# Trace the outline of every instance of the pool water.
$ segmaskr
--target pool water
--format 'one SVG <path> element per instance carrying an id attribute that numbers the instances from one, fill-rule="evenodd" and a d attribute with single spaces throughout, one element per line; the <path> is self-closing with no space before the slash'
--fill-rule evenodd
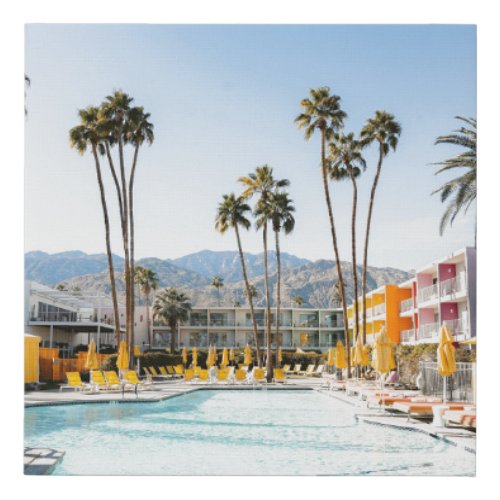
<path id="1" fill-rule="evenodd" d="M 53 473 L 59 475 L 368 475 L 473 475 L 475 471 L 475 456 L 425 434 L 362 423 L 354 418 L 354 407 L 313 391 L 239 390 L 202 390 L 161 402 L 75 405 L 29 408 L 25 409 L 25 446 L 61 449 L 67 453 Z"/>

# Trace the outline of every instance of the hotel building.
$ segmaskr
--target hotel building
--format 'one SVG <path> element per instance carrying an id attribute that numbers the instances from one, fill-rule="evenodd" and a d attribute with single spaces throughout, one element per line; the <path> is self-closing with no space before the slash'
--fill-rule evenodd
<path id="1" fill-rule="evenodd" d="M 466 247 L 417 270 L 412 278 L 400 284 L 386 284 L 368 293 L 366 299 L 367 324 L 366 329 L 367 343 L 373 343 L 375 334 L 384 326 L 390 338 L 394 343 L 413 344 L 438 342 L 440 326 L 446 322 L 457 342 L 476 338 L 476 248 Z M 354 328 L 354 302 L 348 309 L 348 325 L 351 332 Z M 358 298 L 359 316 L 359 332 L 362 328 L 362 298 Z"/>

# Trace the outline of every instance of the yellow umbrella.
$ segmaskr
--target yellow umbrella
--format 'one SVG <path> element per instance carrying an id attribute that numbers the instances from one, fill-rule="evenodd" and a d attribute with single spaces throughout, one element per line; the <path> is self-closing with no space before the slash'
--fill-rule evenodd
<path id="1" fill-rule="evenodd" d="M 192 363 L 193 367 L 195 367 L 197 366 L 198 356 L 198 351 L 196 347 L 195 346 L 192 350 Z"/>
<path id="2" fill-rule="evenodd" d="M 187 363 L 188 356 L 187 352 L 187 348 L 185 347 L 183 347 L 182 352 L 182 362 L 185 366 Z"/>
<path id="3" fill-rule="evenodd" d="M 231 348 L 229 352 L 229 360 L 233 362 L 235 361 L 235 353 L 234 348 Z"/>
<path id="4" fill-rule="evenodd" d="M 214 365 L 215 361 L 214 359 L 214 355 L 212 346 L 209 346 L 208 353 L 206 361 L 207 368 L 209 368 Z"/>
<path id="5" fill-rule="evenodd" d="M 215 364 L 217 363 L 218 355 L 216 350 L 216 346 L 214 345 L 212 346 L 213 352 L 213 364 Z"/>
<path id="6" fill-rule="evenodd" d="M 119 345 L 119 349 L 118 356 L 116 364 L 118 370 L 124 370 L 128 369 L 129 363 L 128 351 L 126 341 L 122 340 Z"/>
<path id="7" fill-rule="evenodd" d="M 225 368 L 229 363 L 228 351 L 227 348 L 224 348 L 223 351 L 221 363 L 221 367 Z"/>
<path id="8" fill-rule="evenodd" d="M 334 350 L 335 352 L 334 348 L 330 348 L 328 352 L 328 356 L 327 363 L 328 366 L 334 366 L 334 356 L 335 358 Z"/>
<path id="9" fill-rule="evenodd" d="M 96 354 L 96 345 L 94 341 L 93 340 L 89 343 L 88 348 L 88 350 L 85 364 L 85 368 L 88 370 L 95 370 L 99 368 L 99 367 Z"/>
<path id="10" fill-rule="evenodd" d="M 250 365 L 252 362 L 252 353 L 250 347 L 248 343 L 245 348 L 244 357 L 244 365 Z"/>
<path id="11" fill-rule="evenodd" d="M 354 352 L 352 356 L 353 364 L 356 366 L 366 366 L 369 364 L 367 348 L 363 344 L 361 336 L 362 335 L 358 335 L 354 349 Z"/>
<path id="12" fill-rule="evenodd" d="M 440 340 L 437 352 L 437 359 L 438 373 L 444 377 L 443 384 L 443 401 L 446 401 L 446 387 L 447 377 L 451 376 L 456 371 L 455 348 L 453 345 L 453 338 L 447 326 L 443 323 L 440 333 Z"/>
<path id="13" fill-rule="evenodd" d="M 280 346 L 278 349 L 278 356 L 277 356 L 279 364 L 280 362 L 281 364 L 283 360 L 282 357 L 282 350 Z"/>
<path id="14" fill-rule="evenodd" d="M 347 367 L 345 356 L 345 350 L 343 344 L 340 340 L 338 340 L 335 355 L 335 365 L 337 369 L 343 369 Z"/>
<path id="15" fill-rule="evenodd" d="M 396 365 L 392 349 L 392 344 L 386 333 L 385 329 L 383 326 L 377 337 L 376 335 L 374 348 L 372 352 L 372 366 L 380 375 L 386 374 L 396 367 Z"/>
<path id="16" fill-rule="evenodd" d="M 299 338 L 300 340 L 300 345 L 303 347 L 307 346 L 308 340 L 308 334 L 306 333 L 301 333 Z"/>

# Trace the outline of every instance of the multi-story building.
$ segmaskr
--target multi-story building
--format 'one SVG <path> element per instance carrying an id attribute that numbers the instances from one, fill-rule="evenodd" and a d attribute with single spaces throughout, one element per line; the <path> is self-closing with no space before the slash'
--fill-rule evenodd
<path id="1" fill-rule="evenodd" d="M 204 348 L 211 344 L 220 347 L 243 347 L 247 344 L 255 345 L 252 318 L 249 307 L 210 307 L 208 308 L 193 308 L 187 321 L 179 327 L 179 346 Z M 287 308 L 281 307 L 279 324 L 280 344 L 283 348 L 319 349 L 324 351 L 336 344 L 338 339 L 343 338 L 344 326 L 342 319 L 342 309 L 321 309 Z M 164 347 L 168 346 L 170 342 L 170 332 L 167 326 L 154 322 L 154 330 L 153 348 Z M 265 334 L 266 320 L 266 312 L 264 308 L 255 308 L 258 333 L 259 345 L 264 348 L 266 344 Z M 273 307 L 271 314 L 271 322 L 273 337 L 273 345 L 275 345 L 276 317 Z"/>
<path id="2" fill-rule="evenodd" d="M 98 347 L 104 344 L 115 345 L 114 336 L 115 328 L 112 307 L 109 298 L 102 296 L 91 297 L 52 289 L 34 282 L 27 282 L 25 311 L 25 332 L 42 337 L 42 347 L 66 346 L 70 350 L 78 344 L 87 344 L 91 338 L 95 340 Z M 193 307 L 186 322 L 179 326 L 177 344 L 181 346 L 206 348 L 210 343 L 220 347 L 244 347 L 247 343 L 254 345 L 253 325 L 249 307 L 213 307 L 205 308 Z M 280 343 L 283 348 L 296 348 L 326 350 L 343 337 L 343 323 L 341 308 L 326 309 L 280 308 Z M 135 306 L 135 343 L 144 347 L 148 346 L 147 315 L 152 311 L 143 306 Z M 152 332 L 152 349 L 163 349 L 170 345 L 170 330 L 167 326 L 151 318 Z M 261 347 L 265 348 L 265 333 L 266 317 L 264 308 L 255 308 L 259 342 Z M 125 318 L 125 309 L 120 305 L 121 332 L 124 332 Z M 272 309 L 271 318 L 273 341 L 276 327 L 276 315 Z"/>
<path id="3" fill-rule="evenodd" d="M 448 325 L 456 341 L 462 341 L 476 337 L 476 248 L 466 247 L 417 270 L 412 278 L 398 285 L 388 284 L 368 293 L 366 298 L 367 322 L 367 342 L 372 343 L 375 335 L 384 325 L 391 340 L 396 343 L 413 344 L 438 341 L 440 327 L 444 322 Z M 348 325 L 350 330 L 354 330 L 354 303 L 348 309 Z M 359 330 L 361 331 L 362 298 L 358 300 L 359 310 Z"/>

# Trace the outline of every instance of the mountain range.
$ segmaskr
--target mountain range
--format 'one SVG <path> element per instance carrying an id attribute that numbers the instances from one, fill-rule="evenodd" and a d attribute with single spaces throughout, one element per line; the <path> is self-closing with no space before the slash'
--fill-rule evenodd
<path id="1" fill-rule="evenodd" d="M 149 268 L 157 273 L 161 287 L 175 287 L 185 292 L 195 306 L 231 306 L 238 302 L 245 305 L 245 290 L 238 251 L 202 251 L 173 259 L 145 258 L 137 260 L 136 264 Z M 69 290 L 78 289 L 83 293 L 99 293 L 110 294 L 110 286 L 107 271 L 107 256 L 103 254 L 89 254 L 79 251 L 70 251 L 52 254 L 39 251 L 25 253 L 25 278 L 53 287 L 60 284 Z M 319 307 L 330 307 L 338 305 L 332 292 L 337 276 L 335 261 L 325 260 L 312 261 L 282 252 L 282 305 L 289 306 L 293 297 L 299 294 L 304 300 L 304 306 Z M 411 277 L 408 272 L 392 268 L 369 267 L 367 273 L 369 291 L 386 283 L 399 283 Z M 250 280 L 258 289 L 257 305 L 261 306 L 265 304 L 263 254 L 246 253 L 245 257 Z M 353 276 L 351 263 L 342 261 L 341 266 L 346 286 L 346 294 L 349 301 L 353 299 Z M 125 259 L 113 254 L 118 294 L 123 294 L 125 288 L 122 276 Z M 276 269 L 275 252 L 269 252 L 269 271 L 273 304 L 275 299 Z M 210 283 L 216 274 L 224 279 L 224 287 L 218 293 Z M 358 267 L 359 282 L 361 283 L 361 268 Z"/>

